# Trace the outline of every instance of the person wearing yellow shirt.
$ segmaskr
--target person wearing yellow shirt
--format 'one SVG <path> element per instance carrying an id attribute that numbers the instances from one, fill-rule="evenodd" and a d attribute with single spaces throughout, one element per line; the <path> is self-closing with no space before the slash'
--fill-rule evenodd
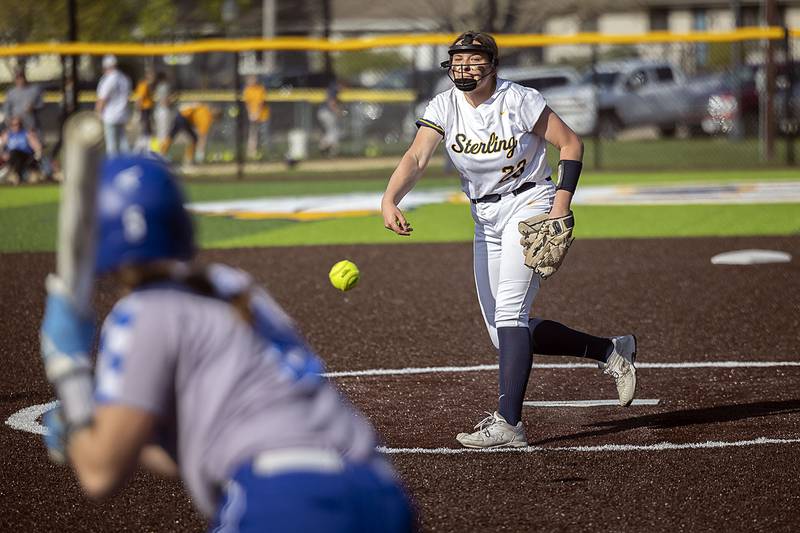
<path id="1" fill-rule="evenodd" d="M 156 79 L 156 74 L 152 69 L 148 69 L 145 74 L 145 78 L 139 81 L 134 91 L 133 95 L 136 108 L 139 114 L 140 124 L 140 136 L 136 146 L 139 151 L 143 151 L 147 150 L 151 143 L 151 138 L 153 134 L 152 123 L 154 103 L 155 105 L 153 93 Z"/>
<path id="2" fill-rule="evenodd" d="M 254 160 L 258 155 L 259 133 L 263 131 L 263 137 L 262 142 L 266 141 L 266 134 L 270 113 L 270 109 L 266 102 L 267 93 L 265 87 L 258 82 L 257 76 L 251 75 L 247 77 L 246 85 L 242 96 L 248 115 L 248 126 L 247 157 Z"/>
<path id="3" fill-rule="evenodd" d="M 175 138 L 179 133 L 184 132 L 191 138 L 184 153 L 184 163 L 189 164 L 193 161 L 199 164 L 205 160 L 205 151 L 209 132 L 214 121 L 220 114 L 219 110 L 213 109 L 208 105 L 203 103 L 190 103 L 181 105 L 175 117 L 170 133 L 161 146 L 161 153 L 166 155 Z"/>

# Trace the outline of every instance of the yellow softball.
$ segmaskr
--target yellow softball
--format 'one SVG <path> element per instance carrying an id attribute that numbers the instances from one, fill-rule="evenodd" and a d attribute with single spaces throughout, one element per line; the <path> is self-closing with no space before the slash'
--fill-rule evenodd
<path id="1" fill-rule="evenodd" d="M 332 285 L 336 288 L 342 291 L 347 291 L 355 287 L 359 280 L 360 274 L 358 267 L 352 262 L 348 260 L 342 260 L 333 265 L 329 273 L 329 278 Z"/>

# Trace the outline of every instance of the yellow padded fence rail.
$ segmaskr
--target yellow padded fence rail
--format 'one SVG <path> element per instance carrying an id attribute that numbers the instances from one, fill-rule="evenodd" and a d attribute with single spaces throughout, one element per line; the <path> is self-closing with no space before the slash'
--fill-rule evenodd
<path id="1" fill-rule="evenodd" d="M 359 89 L 343 89 L 339 94 L 339 99 L 344 102 L 412 103 L 416 101 L 416 92 L 409 89 L 385 90 Z M 294 88 L 290 90 L 276 89 L 270 90 L 266 98 L 266 102 L 299 102 L 320 103 L 324 102 L 327 94 L 325 89 Z M 236 93 L 232 91 L 181 91 L 181 98 L 183 102 L 204 102 L 227 103 L 236 101 Z M 43 100 L 47 103 L 60 103 L 64 97 L 60 92 L 52 91 L 44 94 Z M 79 103 L 94 103 L 96 99 L 96 92 L 80 91 L 79 96 Z M 5 101 L 5 93 L 0 93 L 0 105 Z"/>
<path id="2" fill-rule="evenodd" d="M 450 45 L 456 34 L 394 34 L 378 37 L 338 39 L 284 37 L 271 39 L 212 39 L 173 43 L 86 43 L 82 42 L 66 43 L 61 42 L 9 44 L 0 46 L 0 57 L 50 54 L 59 55 L 95 55 L 114 54 L 124 56 L 145 56 L 215 52 L 237 52 L 259 50 L 353 51 L 380 48 L 393 48 L 411 45 Z M 786 33 L 783 27 L 748 27 L 726 32 L 691 32 L 687 33 L 655 32 L 628 35 L 616 34 L 582 33 L 566 35 L 496 34 L 499 46 L 519 48 L 562 45 L 625 44 L 685 42 L 733 42 L 782 39 Z M 800 29 L 789 29 L 789 37 L 800 37 Z"/>

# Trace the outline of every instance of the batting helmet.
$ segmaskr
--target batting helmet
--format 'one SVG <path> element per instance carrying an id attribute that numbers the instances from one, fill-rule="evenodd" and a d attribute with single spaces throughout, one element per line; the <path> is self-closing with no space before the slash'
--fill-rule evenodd
<path id="1" fill-rule="evenodd" d="M 121 156 L 106 160 L 101 170 L 97 200 L 97 241 L 96 274 L 102 274 L 115 270 L 124 265 L 137 264 L 159 259 L 187 260 L 192 258 L 195 252 L 193 228 L 190 216 L 183 205 L 184 201 L 183 195 L 174 175 L 163 160 L 144 156 Z"/>

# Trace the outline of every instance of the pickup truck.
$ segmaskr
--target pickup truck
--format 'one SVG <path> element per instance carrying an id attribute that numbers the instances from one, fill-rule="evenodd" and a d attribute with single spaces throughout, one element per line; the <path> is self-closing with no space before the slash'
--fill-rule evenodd
<path id="1" fill-rule="evenodd" d="M 719 86 L 719 76 L 689 78 L 675 65 L 662 61 L 627 60 L 598 63 L 593 71 L 586 72 L 582 80 L 584 86 L 594 86 L 597 91 L 598 113 L 598 133 L 605 138 L 614 138 L 622 129 L 643 126 L 656 126 L 663 135 L 687 135 L 701 130 L 701 125 L 705 116 L 709 93 Z"/>
<path id="2" fill-rule="evenodd" d="M 580 85 L 580 77 L 577 71 L 570 67 L 543 67 L 529 67 L 499 68 L 498 77 L 512 81 L 527 87 L 531 87 L 539 91 L 545 98 L 549 107 L 568 125 L 579 135 L 590 135 L 596 127 L 597 113 L 597 105 L 594 88 Z"/>

